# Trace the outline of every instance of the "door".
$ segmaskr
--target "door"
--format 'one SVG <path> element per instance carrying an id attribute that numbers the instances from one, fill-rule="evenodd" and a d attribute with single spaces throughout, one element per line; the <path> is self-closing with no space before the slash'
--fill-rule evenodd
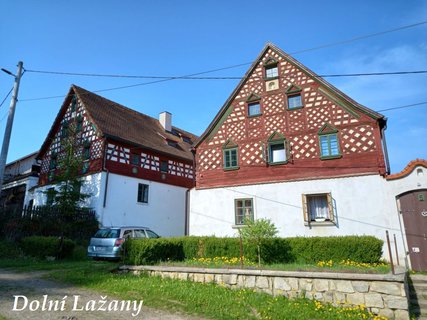
<path id="1" fill-rule="evenodd" d="M 412 269 L 416 271 L 427 271 L 427 190 L 418 190 L 414 191 L 411 191 L 402 195 L 398 198 L 400 202 L 400 208 L 403 218 L 409 253 Z"/>

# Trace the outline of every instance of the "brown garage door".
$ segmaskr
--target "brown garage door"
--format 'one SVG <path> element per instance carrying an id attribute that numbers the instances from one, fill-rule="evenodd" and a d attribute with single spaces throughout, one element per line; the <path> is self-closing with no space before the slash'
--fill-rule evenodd
<path id="1" fill-rule="evenodd" d="M 404 194 L 399 197 L 400 203 L 400 207 L 403 218 L 409 253 L 412 269 L 416 271 L 427 271 L 427 190 L 416 190 Z"/>

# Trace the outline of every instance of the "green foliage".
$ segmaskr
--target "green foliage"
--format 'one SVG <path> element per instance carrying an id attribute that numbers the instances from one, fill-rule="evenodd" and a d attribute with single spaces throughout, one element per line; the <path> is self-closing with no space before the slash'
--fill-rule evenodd
<path id="1" fill-rule="evenodd" d="M 257 249 L 258 266 L 262 265 L 261 264 L 261 247 L 265 240 L 273 238 L 277 235 L 278 231 L 277 229 L 270 219 L 258 219 L 254 221 L 248 218 L 245 222 L 245 227 L 242 227 L 239 231 L 240 236 L 244 239 L 247 245 L 255 245 Z"/>
<path id="2" fill-rule="evenodd" d="M 371 263 L 378 263 L 381 258 L 383 241 L 371 236 L 345 236 L 341 237 L 305 237 L 264 239 L 261 246 L 261 258 L 266 264 L 281 263 L 316 263 L 323 260 L 329 260 L 340 261 L 348 259 L 358 262 Z M 127 263 L 134 264 L 152 264 L 162 261 L 177 261 L 190 260 L 194 258 L 205 258 L 226 257 L 231 258 L 240 256 L 240 249 L 239 238 L 195 237 L 180 237 L 178 238 L 143 239 L 131 239 L 125 242 L 126 258 Z M 245 246 L 243 255 L 251 261 L 257 256 L 255 246 Z"/>
<path id="3" fill-rule="evenodd" d="M 50 257 L 48 256 L 63 258 L 71 257 L 75 246 L 75 243 L 71 240 L 64 238 L 61 244 L 61 238 L 53 237 L 31 236 L 22 239 L 20 245 L 22 250 L 25 255 L 40 258 Z M 61 248 L 61 250 L 58 249 Z"/>
<path id="4" fill-rule="evenodd" d="M 115 296 L 123 300 L 144 300 L 144 306 L 154 308 L 165 309 L 174 312 L 178 311 L 204 318 L 223 320 L 230 319 L 268 319 L 275 320 L 292 319 L 296 320 L 303 319 L 328 319 L 332 320 L 367 319 L 375 319 L 374 315 L 370 313 L 362 306 L 350 308 L 338 308 L 331 305 L 300 298 L 290 299 L 280 295 L 274 296 L 249 290 L 239 289 L 233 290 L 214 284 L 200 283 L 150 276 L 143 274 L 139 276 L 124 274 L 111 273 L 111 264 L 97 262 L 89 264 L 85 263 L 73 264 L 72 268 L 58 264 L 57 269 L 49 274 L 54 279 L 73 284 Z"/>
<path id="5" fill-rule="evenodd" d="M 161 238 L 159 239 L 128 239 L 123 245 L 123 253 L 126 263 L 135 264 L 152 264 L 161 261 L 173 260 L 174 261 L 180 261 L 184 258 L 182 241 L 178 238 L 172 239 Z"/>
<path id="6" fill-rule="evenodd" d="M 9 241 L 0 241 L 0 258 L 8 258 L 6 259 L 12 258 L 16 258 L 20 256 L 21 255 L 21 251 L 17 244 L 13 242 Z"/>

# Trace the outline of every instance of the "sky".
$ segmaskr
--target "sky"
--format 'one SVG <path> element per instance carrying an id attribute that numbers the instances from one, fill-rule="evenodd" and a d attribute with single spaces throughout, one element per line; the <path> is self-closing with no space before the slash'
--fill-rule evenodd
<path id="1" fill-rule="evenodd" d="M 204 74 L 213 77 L 242 77 L 267 42 L 272 42 L 319 75 L 427 70 L 427 24 L 302 53 L 297 52 L 425 21 L 427 21 L 427 2 L 419 0 L 333 1 L 269 1 L 235 0 L 175 1 L 49 0 L 17 0 L 13 1 L 0 1 L 0 66 L 16 74 L 18 61 L 23 61 L 26 72 L 22 76 L 8 156 L 9 162 L 38 150 L 45 139 L 71 85 L 75 84 L 91 91 L 136 85 L 128 88 L 98 92 L 104 97 L 156 118 L 161 111 L 171 111 L 173 125 L 198 135 L 202 134 L 237 85 L 239 80 L 175 80 L 152 83 L 150 79 L 91 77 L 35 73 L 36 70 L 77 73 L 157 76 L 183 76 L 238 65 L 242 66 Z M 374 110 L 379 110 L 427 102 L 427 73 L 401 75 L 325 78 L 331 83 L 358 102 Z M 427 158 L 427 103 L 416 106 L 381 112 L 389 119 L 386 134 L 392 173 L 399 172 L 414 158 Z M 0 71 L 0 103 L 13 86 L 14 77 Z M 0 142 L 3 138 L 10 100 L 10 95 L 0 108 Z M 59 98 L 39 99 L 54 96 Z"/>

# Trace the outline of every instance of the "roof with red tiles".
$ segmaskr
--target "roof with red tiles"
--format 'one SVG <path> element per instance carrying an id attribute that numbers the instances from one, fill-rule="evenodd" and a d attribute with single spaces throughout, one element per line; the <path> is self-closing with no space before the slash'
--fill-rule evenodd
<path id="1" fill-rule="evenodd" d="M 389 180 L 393 180 L 402 178 L 407 176 L 411 173 L 413 172 L 416 167 L 421 166 L 427 168 L 427 160 L 423 159 L 416 159 L 409 162 L 409 163 L 401 172 L 387 176 L 386 179 Z"/>
<path id="2" fill-rule="evenodd" d="M 51 142 L 51 138 L 65 111 L 74 93 L 83 105 L 87 112 L 88 117 L 92 120 L 100 134 L 105 137 L 139 147 L 145 148 L 165 154 L 188 160 L 193 160 L 193 156 L 191 152 L 192 145 L 198 136 L 173 126 L 171 132 L 166 131 L 157 119 L 141 113 L 82 88 L 75 85 L 72 85 L 61 109 L 57 116 L 53 125 L 40 151 L 38 158 L 42 156 L 49 146 Z M 168 140 L 176 142 L 175 146 L 168 145 Z M 189 138 L 190 142 L 184 141 L 183 137 Z"/>

